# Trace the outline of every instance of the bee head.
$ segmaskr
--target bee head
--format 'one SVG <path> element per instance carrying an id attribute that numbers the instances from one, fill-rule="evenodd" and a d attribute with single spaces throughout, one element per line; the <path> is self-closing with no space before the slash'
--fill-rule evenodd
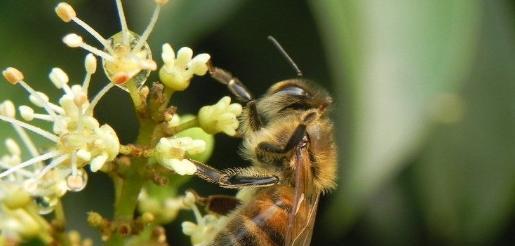
<path id="1" fill-rule="evenodd" d="M 271 114 L 287 114 L 306 111 L 314 109 L 319 110 L 323 113 L 332 102 L 332 99 L 325 90 L 306 80 L 302 79 L 291 79 L 278 82 L 271 86 L 267 92 L 258 102 L 258 108 L 264 113 L 268 115 Z"/>

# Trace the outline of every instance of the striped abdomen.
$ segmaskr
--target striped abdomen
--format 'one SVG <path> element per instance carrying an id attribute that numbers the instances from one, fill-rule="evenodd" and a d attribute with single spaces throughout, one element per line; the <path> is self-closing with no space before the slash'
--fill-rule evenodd
<path id="1" fill-rule="evenodd" d="M 256 194 L 254 198 L 240 208 L 237 213 L 232 215 L 232 218 L 224 229 L 218 233 L 212 245 L 237 245 L 248 246 L 275 245 L 280 246 L 284 245 L 284 239 L 288 222 L 288 215 L 292 208 L 293 190 L 290 186 L 279 185 L 260 189 Z"/>

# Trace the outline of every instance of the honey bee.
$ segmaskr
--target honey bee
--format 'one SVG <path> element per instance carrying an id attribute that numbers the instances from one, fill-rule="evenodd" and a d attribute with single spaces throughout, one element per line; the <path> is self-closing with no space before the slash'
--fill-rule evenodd
<path id="1" fill-rule="evenodd" d="M 226 85 L 237 98 L 245 104 L 240 120 L 239 135 L 243 138 L 242 156 L 253 164 L 249 167 L 218 170 L 205 164 L 193 161 L 197 166 L 196 176 L 226 188 L 235 188 L 253 194 L 243 201 L 230 202 L 225 195 L 212 200 L 211 210 L 227 211 L 227 204 L 232 204 L 236 207 L 229 213 L 226 226 L 218 232 L 211 245 L 310 245 L 320 194 L 327 192 L 335 187 L 336 165 L 337 154 L 333 136 L 333 125 L 328 115 L 328 107 L 332 104 L 332 99 L 325 90 L 302 78 L 291 79 L 278 82 L 271 86 L 264 96 L 258 99 L 254 98 L 242 82 L 225 70 L 210 65 L 209 72 L 213 78 Z"/>

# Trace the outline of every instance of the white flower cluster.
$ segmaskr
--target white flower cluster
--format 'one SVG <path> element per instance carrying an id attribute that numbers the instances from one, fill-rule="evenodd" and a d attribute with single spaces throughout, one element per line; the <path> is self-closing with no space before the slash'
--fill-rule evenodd
<path id="1" fill-rule="evenodd" d="M 163 45 L 162 57 L 164 64 L 159 72 L 160 80 L 169 88 L 175 91 L 184 91 L 189 85 L 193 75 L 201 76 L 206 74 L 208 70 L 208 66 L 207 64 L 210 58 L 210 55 L 205 53 L 199 54 L 194 57 L 192 49 L 185 47 L 179 49 L 176 56 L 174 51 L 170 44 L 167 43 Z"/>
<path id="2" fill-rule="evenodd" d="M 155 148 L 155 152 L 154 156 L 159 163 L 164 166 L 174 171 L 180 175 L 193 175 L 196 171 L 196 166 L 192 162 L 187 159 L 185 159 L 187 154 L 190 155 L 201 153 L 206 150 L 206 143 L 202 140 L 195 140 L 189 137 L 180 137 L 176 138 L 172 137 L 173 138 L 161 138 L 159 142 Z"/>
<path id="3" fill-rule="evenodd" d="M 92 74 L 96 72 L 96 60 L 92 54 L 86 56 L 85 65 L 87 74 L 82 85 L 68 85 L 69 81 L 68 75 L 59 68 L 53 68 L 49 76 L 56 89 L 62 89 L 63 93 L 57 104 L 51 102 L 46 94 L 35 90 L 23 80 L 23 74 L 15 68 L 8 68 L 2 72 L 4 76 L 11 84 L 21 85 L 29 94 L 29 101 L 37 108 L 43 109 L 45 113 L 39 113 L 33 108 L 25 105 L 19 107 L 20 114 L 24 121 L 18 120 L 16 116 L 15 105 L 10 101 L 4 101 L 0 106 L 0 120 L 10 123 L 16 131 L 32 158 L 21 162 L 21 149 L 13 139 L 7 139 L 6 144 L 9 153 L 0 159 L 0 180 L 24 185 L 25 190 L 33 196 L 52 200 L 62 196 L 67 191 L 80 191 L 85 187 L 87 180 L 86 172 L 82 168 L 88 165 L 93 172 L 98 171 L 106 162 L 111 161 L 119 154 L 119 140 L 114 130 L 108 124 L 100 125 L 93 115 L 93 109 L 98 102 L 112 86 L 112 84 L 107 85 L 89 102 L 87 91 Z M 52 143 L 42 155 L 29 136 L 27 130 L 48 140 Z M 53 124 L 50 131 L 28 123 L 35 120 L 39 120 Z M 48 207 L 52 207 L 51 201 Z"/>
<path id="4" fill-rule="evenodd" d="M 228 135 L 232 136 L 236 134 L 236 130 L 239 124 L 237 117 L 242 113 L 242 107 L 240 104 L 236 103 L 231 104 L 231 98 L 227 96 L 218 101 L 215 105 L 207 106 L 202 107 L 199 111 L 198 116 L 199 124 L 202 129 L 208 133 L 213 134 L 220 132 L 223 132 Z"/>

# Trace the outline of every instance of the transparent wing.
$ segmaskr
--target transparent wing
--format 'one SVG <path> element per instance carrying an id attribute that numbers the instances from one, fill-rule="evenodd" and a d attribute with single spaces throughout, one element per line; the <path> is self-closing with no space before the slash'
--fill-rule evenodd
<path id="1" fill-rule="evenodd" d="M 319 196 L 319 192 L 316 196 L 314 203 L 311 207 L 311 211 L 310 209 L 307 219 L 307 221 L 305 227 L 304 227 L 293 241 L 292 245 L 299 245 L 305 246 L 310 245 L 311 240 L 314 227 L 314 224 L 316 216 L 318 204 Z"/>
<path id="2" fill-rule="evenodd" d="M 310 244 L 319 198 L 319 192 L 315 191 L 312 183 L 311 162 L 309 156 L 308 149 L 300 146 L 295 149 L 295 154 L 291 160 L 295 166 L 294 181 L 294 194 L 293 207 L 289 214 L 288 221 L 288 227 L 286 232 L 285 243 L 286 246 L 296 245 L 294 246 L 304 246 Z"/>

